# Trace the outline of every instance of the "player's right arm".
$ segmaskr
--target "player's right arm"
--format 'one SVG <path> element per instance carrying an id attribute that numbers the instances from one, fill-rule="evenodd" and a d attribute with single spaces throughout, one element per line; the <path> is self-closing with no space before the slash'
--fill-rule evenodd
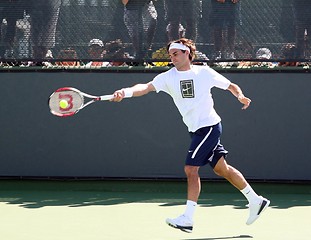
<path id="1" fill-rule="evenodd" d="M 148 94 L 149 92 L 156 91 L 155 87 L 153 86 L 151 82 L 143 84 L 138 84 L 128 88 L 125 88 L 115 91 L 113 95 L 114 95 L 114 98 L 109 101 L 119 102 L 122 101 L 124 97 L 132 97 L 130 96 L 137 97 L 142 96 Z"/>

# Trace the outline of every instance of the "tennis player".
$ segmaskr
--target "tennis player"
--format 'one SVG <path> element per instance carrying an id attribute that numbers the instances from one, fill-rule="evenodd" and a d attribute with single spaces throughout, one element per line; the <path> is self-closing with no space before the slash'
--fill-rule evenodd
<path id="1" fill-rule="evenodd" d="M 247 109 L 252 101 L 244 95 L 241 89 L 238 85 L 231 82 L 223 76 L 207 66 L 200 66 L 192 64 L 196 47 L 192 40 L 182 38 L 178 40 L 170 42 L 167 46 L 167 50 L 174 67 L 169 70 L 158 75 L 149 83 L 141 84 L 115 91 L 114 97 L 111 101 L 119 102 L 125 97 L 136 97 L 144 95 L 154 91 L 158 92 L 163 91 L 170 95 L 183 118 L 184 122 L 187 126 L 192 139 L 185 162 L 184 172 L 186 173 L 188 185 L 186 208 L 184 213 L 176 218 L 165 220 L 168 225 L 186 232 L 192 232 L 193 226 L 193 217 L 198 200 L 201 188 L 199 172 L 199 167 L 209 164 L 213 169 L 216 174 L 225 178 L 245 196 L 249 203 L 249 216 L 246 222 L 247 225 L 252 224 L 269 205 L 270 201 L 262 196 L 258 196 L 239 171 L 227 163 L 225 159 L 228 153 L 220 142 L 220 137 L 222 132 L 221 119 L 215 110 L 211 93 L 211 89 L 214 87 L 230 91 L 238 100 L 243 105 L 242 109 Z"/>

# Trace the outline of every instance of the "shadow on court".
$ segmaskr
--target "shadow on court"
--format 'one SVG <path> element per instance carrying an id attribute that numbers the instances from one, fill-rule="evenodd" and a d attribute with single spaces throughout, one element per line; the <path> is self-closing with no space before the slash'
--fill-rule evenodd
<path id="1" fill-rule="evenodd" d="M 192 238 L 182 239 L 185 240 L 225 240 L 228 239 L 226 240 L 230 239 L 228 240 L 233 239 L 246 239 L 253 238 L 252 236 L 246 235 L 241 235 L 237 236 L 225 237 L 207 238 Z"/>
<path id="2" fill-rule="evenodd" d="M 0 183 L 0 202 L 4 202 L 7 204 L 15 204 L 25 208 L 40 208 L 48 206 L 60 206 L 77 207 L 105 205 L 111 205 L 131 203 L 158 203 L 162 207 L 167 207 L 181 205 L 185 204 L 186 194 L 186 184 L 182 182 L 146 181 L 44 181 L 2 180 Z M 257 184 L 251 184 L 256 191 L 270 199 L 272 208 L 285 209 L 300 206 L 311 206 L 311 186 L 306 184 L 304 185 L 282 184 Z M 200 207 L 210 207 L 230 205 L 238 209 L 243 209 L 247 203 L 243 196 L 234 188 L 230 184 L 221 182 L 204 182 L 202 185 L 202 191 L 199 202 Z M 247 238 L 243 235 L 238 238 Z M 217 238 L 220 239 L 231 239 L 229 238 Z"/>

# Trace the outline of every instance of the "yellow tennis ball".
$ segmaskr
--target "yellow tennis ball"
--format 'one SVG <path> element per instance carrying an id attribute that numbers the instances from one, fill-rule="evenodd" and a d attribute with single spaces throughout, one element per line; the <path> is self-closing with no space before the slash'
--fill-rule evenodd
<path id="1" fill-rule="evenodd" d="M 59 103 L 60 108 L 64 109 L 68 107 L 68 102 L 65 100 L 61 100 Z"/>

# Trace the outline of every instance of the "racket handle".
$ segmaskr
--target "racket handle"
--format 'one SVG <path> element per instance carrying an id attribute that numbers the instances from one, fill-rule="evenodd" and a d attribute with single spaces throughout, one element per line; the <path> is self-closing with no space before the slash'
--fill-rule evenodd
<path id="1" fill-rule="evenodd" d="M 105 101 L 105 100 L 109 100 L 114 98 L 114 95 L 103 95 L 105 96 L 100 96 L 100 100 Z"/>
<path id="2" fill-rule="evenodd" d="M 125 88 L 124 91 L 124 98 L 131 98 L 133 96 L 133 92 L 132 89 L 128 88 Z M 106 100 L 110 100 L 114 98 L 114 95 L 104 95 L 97 98 L 99 98 L 98 100 L 104 101 Z"/>

